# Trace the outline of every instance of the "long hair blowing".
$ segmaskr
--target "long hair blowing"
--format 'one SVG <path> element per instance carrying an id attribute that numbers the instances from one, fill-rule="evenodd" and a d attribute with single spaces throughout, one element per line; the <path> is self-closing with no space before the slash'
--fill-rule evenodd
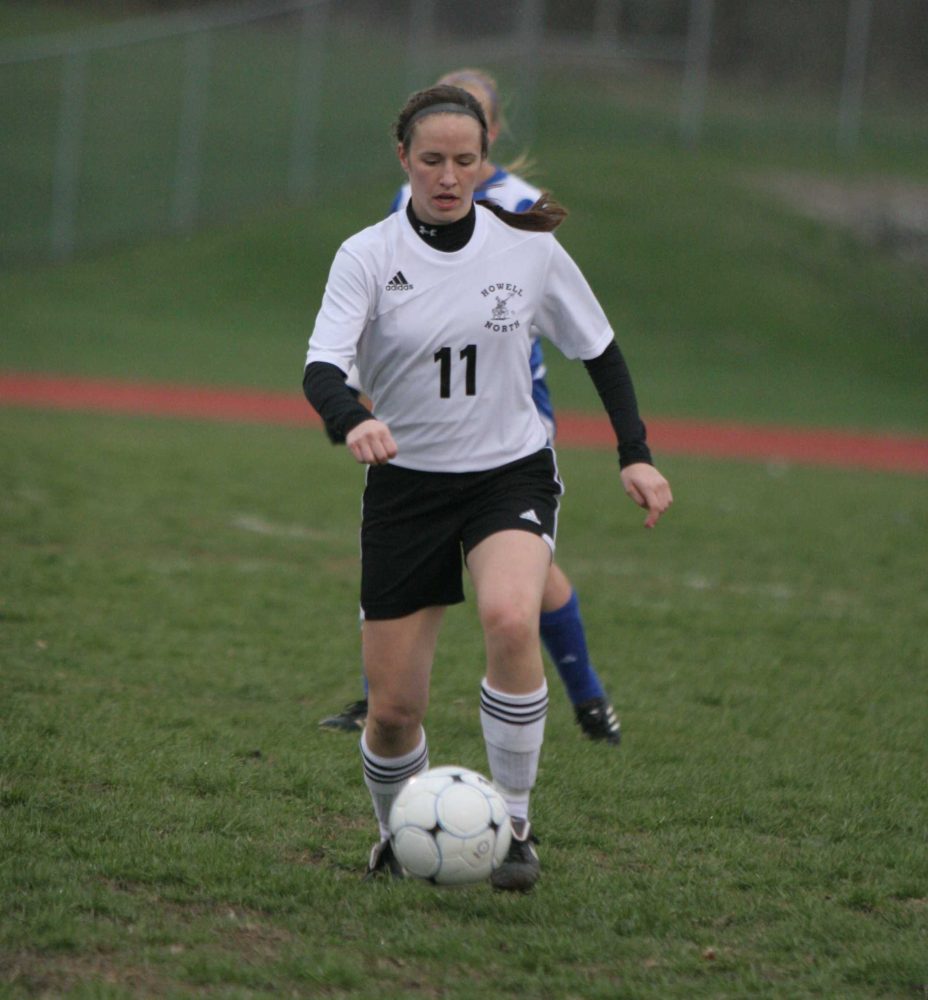
<path id="1" fill-rule="evenodd" d="M 504 222 L 516 229 L 539 232 L 553 232 L 568 215 L 568 210 L 551 196 L 549 192 L 542 192 L 541 196 L 530 208 L 523 212 L 514 212 L 506 210 L 491 200 L 482 200 L 477 203 L 488 209 Z"/>

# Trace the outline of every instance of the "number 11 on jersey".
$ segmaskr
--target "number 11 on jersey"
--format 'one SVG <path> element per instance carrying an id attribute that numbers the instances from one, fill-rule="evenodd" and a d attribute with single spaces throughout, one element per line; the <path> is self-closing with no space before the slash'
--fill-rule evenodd
<path id="1" fill-rule="evenodd" d="M 451 392 L 451 377 L 452 351 L 450 347 L 444 347 L 435 352 L 433 360 L 440 365 L 440 398 L 450 398 Z M 465 372 L 465 395 L 470 396 L 476 395 L 476 371 L 477 349 L 476 345 L 468 345 L 460 351 L 460 359 L 466 363 Z"/>

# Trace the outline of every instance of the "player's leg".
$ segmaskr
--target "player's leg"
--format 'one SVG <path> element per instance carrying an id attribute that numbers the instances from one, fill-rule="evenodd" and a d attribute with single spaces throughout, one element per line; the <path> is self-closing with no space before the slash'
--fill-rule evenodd
<path id="1" fill-rule="evenodd" d="M 576 718 L 586 736 L 616 745 L 620 742 L 621 731 L 618 720 L 589 657 L 585 631 L 579 608 L 579 602 L 570 581 L 557 565 L 552 565 L 545 591 L 540 622 L 542 641 L 556 667 L 574 708 Z M 556 432 L 556 418 L 546 377 L 547 373 L 540 339 L 534 338 L 529 361 L 532 374 L 532 397 L 537 412 L 547 431 L 550 442 L 554 443 Z"/>
<path id="2" fill-rule="evenodd" d="M 363 631 L 364 668 L 368 683 L 368 720 L 361 736 L 361 750 L 364 779 L 372 800 L 381 838 L 372 851 L 368 872 L 372 874 L 382 871 L 395 875 L 402 874 L 389 846 L 389 813 L 394 799 L 405 782 L 428 767 L 428 748 L 422 722 L 427 708 L 430 672 L 444 608 L 432 606 L 398 619 L 366 622 Z"/>
<path id="3" fill-rule="evenodd" d="M 463 600 L 461 551 L 454 514 L 454 501 L 440 477 L 386 465 L 369 468 L 364 495 L 361 537 L 361 605 L 364 615 L 362 638 L 364 672 L 368 685 L 368 717 L 361 739 L 364 778 L 371 795 L 381 836 L 372 853 L 369 871 L 397 872 L 389 851 L 388 821 L 391 804 L 403 783 L 428 766 L 428 752 L 422 722 L 427 705 L 430 672 L 444 607 Z"/>
<path id="4" fill-rule="evenodd" d="M 548 702 L 538 631 L 538 617 L 551 554 L 548 544 L 537 535 L 513 529 L 493 534 L 469 551 L 467 562 L 474 581 L 478 610 L 485 637 L 487 668 L 481 687 L 480 714 L 491 775 L 507 804 L 513 823 L 513 841 L 505 862 L 491 878 L 495 888 L 527 891 L 537 879 L 540 871 L 529 820 L 529 798 L 536 779 Z"/>
<path id="5" fill-rule="evenodd" d="M 374 752 L 389 757 L 397 757 L 410 751 L 419 741 L 422 720 L 428 704 L 430 672 L 444 607 L 427 607 L 398 619 L 366 621 L 363 631 L 363 651 L 365 671 L 368 681 L 369 714 L 363 742 Z"/>
<path id="6" fill-rule="evenodd" d="M 590 738 L 618 745 L 621 738 L 620 724 L 599 677 L 591 662 L 578 597 L 570 581 L 558 565 L 552 564 L 545 587 L 540 620 L 540 631 L 543 644 L 555 665 L 575 710 L 576 718 L 584 733 Z"/>

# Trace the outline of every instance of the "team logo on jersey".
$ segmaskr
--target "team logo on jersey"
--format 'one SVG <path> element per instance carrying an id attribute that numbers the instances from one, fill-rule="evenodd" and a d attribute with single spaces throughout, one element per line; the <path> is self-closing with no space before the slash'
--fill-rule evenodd
<path id="1" fill-rule="evenodd" d="M 413 289 L 413 285 L 409 283 L 400 269 L 385 286 L 385 291 L 409 291 Z"/>
<path id="2" fill-rule="evenodd" d="M 513 317 L 507 305 L 510 297 L 502 298 L 496 295 L 496 305 L 491 311 L 491 315 L 494 322 L 502 322 Z"/>
<path id="3" fill-rule="evenodd" d="M 520 328 L 520 322 L 515 316 L 513 311 L 519 298 L 523 297 L 523 289 L 511 283 L 490 284 L 480 292 L 484 298 L 495 300 L 495 304 L 491 306 L 490 319 L 485 322 L 485 329 L 505 333 Z"/>

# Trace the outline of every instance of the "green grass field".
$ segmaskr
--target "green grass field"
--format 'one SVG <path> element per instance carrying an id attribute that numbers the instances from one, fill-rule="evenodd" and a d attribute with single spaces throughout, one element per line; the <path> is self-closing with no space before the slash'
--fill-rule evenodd
<path id="1" fill-rule="evenodd" d="M 657 456 L 677 503 L 653 533 L 621 491 L 611 453 L 565 448 L 558 458 L 567 486 L 560 523 L 559 559 L 578 587 L 594 657 L 621 714 L 625 739 L 619 752 L 582 741 L 552 670 L 552 707 L 534 806 L 544 876 L 531 896 L 510 899 L 481 886 L 446 892 L 418 883 L 367 886 L 359 881 L 375 831 L 355 739 L 319 731 L 318 719 L 359 695 L 357 536 L 361 471 L 317 430 L 0 408 L 0 996 L 103 998 L 215 996 L 474 1000 L 505 995 L 561 1000 L 660 998 L 928 998 L 928 576 L 928 491 L 924 477 Z M 923 269 L 792 212 L 754 185 L 765 171 L 795 171 L 839 179 L 892 175 L 925 181 L 924 134 L 891 122 L 849 163 L 787 127 L 768 133 L 745 119 L 714 120 L 706 148 L 682 153 L 658 96 L 552 80 L 535 154 L 540 174 L 573 210 L 561 234 L 613 318 L 646 414 L 928 434 L 928 289 Z M 0 369 L 298 391 L 306 338 L 337 243 L 384 212 L 398 175 L 376 184 L 354 182 L 296 210 L 255 212 L 240 225 L 88 255 L 66 266 L 23 265 L 0 273 Z M 438 652 L 427 724 L 433 761 L 487 769 L 476 711 L 483 650 L 472 602 L 449 612 Z M 550 350 L 551 383 L 559 406 L 596 411 L 584 371 Z"/>
<path id="2" fill-rule="evenodd" d="M 621 709 L 626 738 L 619 752 L 581 741 L 556 681 L 534 814 L 542 838 L 543 880 L 530 898 L 500 898 L 484 887 L 444 892 L 419 884 L 364 886 L 359 877 L 374 832 L 354 738 L 321 732 L 317 719 L 357 693 L 355 468 L 316 431 L 8 411 L 3 414 L 2 748 L 0 758 L 5 913 L 0 941 L 2 995 L 476 997 L 514 992 L 533 997 L 920 997 L 926 986 L 925 610 L 924 543 L 928 529 L 923 480 L 872 475 L 679 460 L 664 464 L 678 491 L 673 515 L 652 535 L 609 478 L 613 460 L 602 452 L 568 451 L 560 457 L 567 485 L 559 554 L 581 593 L 595 657 Z M 433 760 L 486 768 L 475 708 L 482 653 L 471 604 L 450 612 L 436 663 L 429 729 Z"/>

